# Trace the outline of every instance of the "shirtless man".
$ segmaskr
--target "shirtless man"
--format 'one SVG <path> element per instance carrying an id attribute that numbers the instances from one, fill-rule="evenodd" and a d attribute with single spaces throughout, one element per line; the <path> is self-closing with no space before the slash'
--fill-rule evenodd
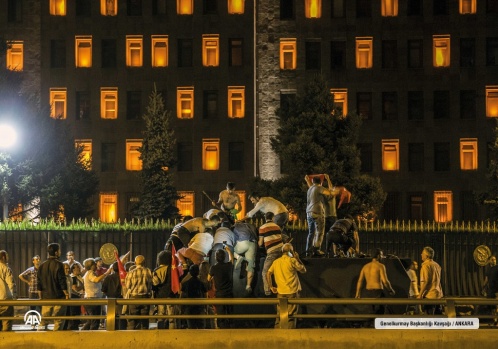
<path id="1" fill-rule="evenodd" d="M 361 270 L 357 285 L 356 298 L 361 298 L 361 294 L 365 298 L 381 298 L 383 295 L 383 290 L 385 286 L 388 290 L 390 295 L 394 295 L 395 292 L 391 285 L 390 281 L 388 280 L 385 266 L 380 261 L 383 257 L 383 250 L 377 249 L 374 257 L 371 262 L 365 265 Z M 363 280 L 366 280 L 366 289 L 362 292 Z"/>
<path id="2" fill-rule="evenodd" d="M 219 198 L 217 203 L 213 201 L 212 204 L 213 206 L 220 205 L 221 209 L 228 215 L 236 219 L 236 215 L 242 210 L 242 207 L 239 195 L 235 191 L 235 183 L 231 182 L 227 182 L 226 190 L 220 191 Z"/>

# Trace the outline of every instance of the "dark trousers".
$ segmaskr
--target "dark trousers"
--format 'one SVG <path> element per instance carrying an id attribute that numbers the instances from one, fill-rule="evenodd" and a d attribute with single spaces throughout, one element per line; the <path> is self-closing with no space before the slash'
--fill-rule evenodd
<path id="1" fill-rule="evenodd" d="M 127 330 L 140 329 L 149 329 L 149 319 L 130 319 L 127 323 Z M 130 316 L 135 315 L 149 315 L 150 307 L 149 305 L 128 305 L 128 312 Z M 148 298 L 148 296 L 133 296 L 129 298 Z"/>
<path id="2" fill-rule="evenodd" d="M 98 319 L 95 320 L 87 320 L 84 325 L 82 329 L 83 330 L 99 330 L 100 320 Z M 88 315 L 101 315 L 101 309 L 102 307 L 98 305 L 92 306 L 87 306 L 85 305 L 84 307 Z"/>

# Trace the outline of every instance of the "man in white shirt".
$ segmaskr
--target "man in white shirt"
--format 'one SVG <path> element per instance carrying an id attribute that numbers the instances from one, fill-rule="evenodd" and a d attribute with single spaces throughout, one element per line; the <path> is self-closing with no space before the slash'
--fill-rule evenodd
<path id="1" fill-rule="evenodd" d="M 251 218 L 259 211 L 266 215 L 267 212 L 271 212 L 274 214 L 273 221 L 276 224 L 283 230 L 288 221 L 289 217 L 287 208 L 279 201 L 271 197 L 260 197 L 257 193 L 253 193 L 249 195 L 250 201 L 256 206 L 246 214 L 246 218 Z"/>

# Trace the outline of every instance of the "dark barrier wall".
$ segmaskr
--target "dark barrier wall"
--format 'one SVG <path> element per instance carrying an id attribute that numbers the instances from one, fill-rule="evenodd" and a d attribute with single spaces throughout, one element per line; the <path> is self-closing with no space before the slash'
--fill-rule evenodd
<path id="1" fill-rule="evenodd" d="M 424 246 L 432 246 L 436 253 L 435 260 L 443 267 L 443 288 L 446 295 L 451 296 L 479 296 L 484 278 L 484 267 L 478 266 L 475 262 L 473 256 L 474 249 L 480 245 L 487 245 L 494 253 L 498 252 L 498 234 L 489 233 L 451 232 L 435 232 L 431 233 L 383 231 L 360 232 L 361 250 L 367 253 L 377 248 L 382 248 L 386 254 L 391 254 L 399 257 L 418 260 L 421 264 L 420 253 Z M 145 255 L 148 267 L 154 268 L 157 253 L 163 248 L 170 232 L 148 231 L 129 232 L 117 231 L 106 231 L 102 232 L 88 231 L 0 231 L 0 249 L 4 249 L 9 253 L 10 259 L 9 264 L 16 276 L 30 266 L 32 256 L 37 254 L 46 260 L 46 247 L 49 242 L 57 242 L 61 244 L 63 256 L 60 260 L 65 260 L 65 253 L 69 250 L 75 251 L 76 259 L 81 262 L 87 257 L 97 257 L 101 246 L 106 243 L 112 243 L 117 246 L 121 255 L 132 249 L 132 256 L 139 254 Z M 305 250 L 306 232 L 302 231 L 290 231 L 296 250 L 300 252 Z M 27 285 L 18 283 L 20 297 L 27 297 Z"/>

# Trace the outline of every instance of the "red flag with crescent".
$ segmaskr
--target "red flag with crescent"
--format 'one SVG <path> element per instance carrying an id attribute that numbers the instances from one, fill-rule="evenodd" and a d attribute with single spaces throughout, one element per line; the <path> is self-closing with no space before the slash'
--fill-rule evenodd
<path id="1" fill-rule="evenodd" d="M 125 287 L 125 280 L 127 273 L 123 264 L 121 260 L 118 255 L 117 251 L 114 251 L 115 257 L 118 264 L 119 275 L 120 281 L 122 286 Z"/>
<path id="2" fill-rule="evenodd" d="M 171 254 L 172 252 L 171 271 L 171 289 L 174 294 L 175 294 L 179 293 L 181 289 L 180 278 L 183 274 L 183 269 L 178 267 L 179 263 L 178 259 L 176 255 L 176 249 L 173 243 L 172 245 L 172 249 Z"/>

